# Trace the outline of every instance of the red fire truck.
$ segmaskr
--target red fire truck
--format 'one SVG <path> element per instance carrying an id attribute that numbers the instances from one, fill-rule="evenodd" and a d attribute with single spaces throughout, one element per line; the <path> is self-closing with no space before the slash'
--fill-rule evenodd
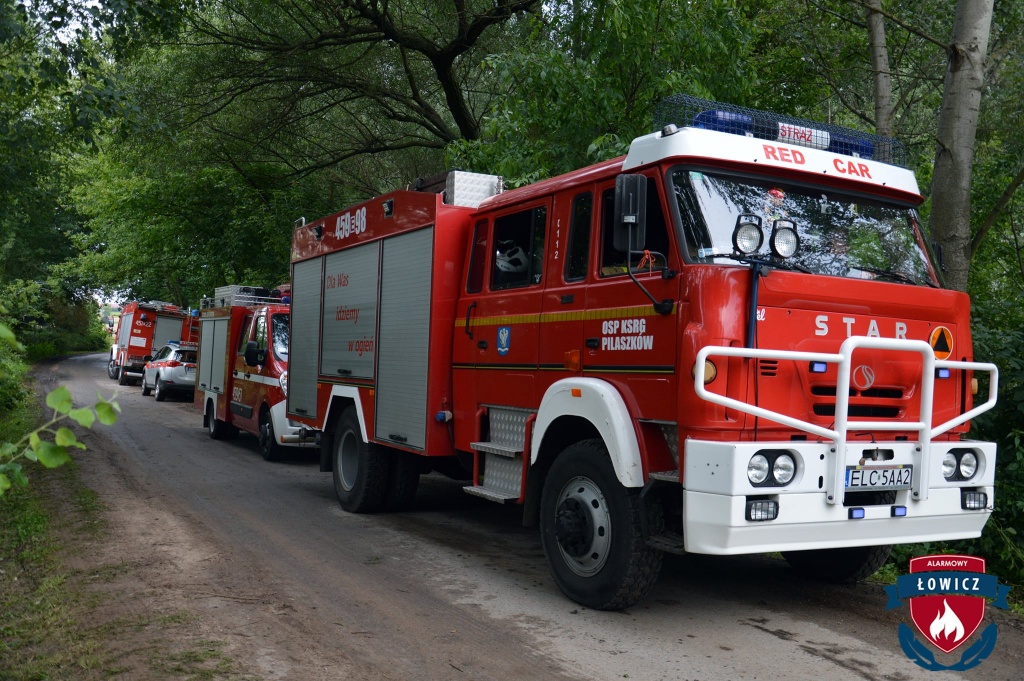
<path id="1" fill-rule="evenodd" d="M 174 304 L 160 301 L 134 301 L 124 304 L 116 333 L 117 341 L 112 345 L 108 362 L 108 377 L 117 380 L 120 386 L 142 380 L 144 366 L 158 348 L 172 341 L 194 342 L 194 330 L 187 312 Z"/>
<path id="2" fill-rule="evenodd" d="M 203 423 L 212 438 L 220 439 L 242 430 L 257 436 L 261 453 L 267 461 L 279 460 L 284 446 L 313 447 L 313 442 L 298 442 L 298 425 L 286 419 L 284 402 L 288 388 L 289 285 L 271 291 L 258 287 L 230 286 L 217 288 L 214 297 L 203 299 L 199 314 L 200 326 L 195 405 L 204 416 Z"/>
<path id="3" fill-rule="evenodd" d="M 460 462 L 469 471 L 466 492 L 500 503 L 520 504 L 526 524 L 538 524 L 554 581 L 570 599 L 600 610 L 626 607 L 643 597 L 657 579 L 663 551 L 729 555 L 780 551 L 798 571 L 838 582 L 868 576 L 884 562 L 892 544 L 978 537 L 992 510 L 996 445 L 966 439 L 969 419 L 995 405 L 996 367 L 973 361 L 967 296 L 941 288 L 914 209 L 922 200 L 913 173 L 901 165 L 902 148 L 893 139 L 688 97 L 674 97 L 659 109 L 658 131 L 634 140 L 626 156 L 504 193 L 495 177 L 451 173 L 443 196 L 399 190 L 294 229 L 291 363 L 288 415 L 321 443 L 321 469 L 331 471 L 342 508 L 361 513 L 408 502 L 420 473 Z M 988 378 L 988 398 L 976 406 L 977 374 Z"/>

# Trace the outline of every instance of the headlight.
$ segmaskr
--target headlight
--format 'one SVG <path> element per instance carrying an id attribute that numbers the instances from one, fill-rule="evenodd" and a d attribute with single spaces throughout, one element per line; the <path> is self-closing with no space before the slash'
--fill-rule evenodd
<path id="1" fill-rule="evenodd" d="M 944 457 L 942 463 L 942 470 L 944 478 L 948 480 L 952 478 L 956 474 L 957 466 L 956 456 L 951 452 L 947 452 Z"/>
<path id="2" fill-rule="evenodd" d="M 977 458 L 973 453 L 967 452 L 961 457 L 959 468 L 960 474 L 964 480 L 972 478 L 976 472 L 978 463 Z"/>
<path id="3" fill-rule="evenodd" d="M 762 483 L 767 479 L 769 472 L 769 464 L 767 458 L 760 454 L 755 454 L 748 463 L 747 475 L 750 482 L 754 484 L 758 484 Z"/>
<path id="4" fill-rule="evenodd" d="M 782 258 L 789 258 L 795 254 L 799 246 L 799 238 L 794 221 L 780 219 L 774 222 L 770 243 L 771 252 L 775 255 Z"/>
<path id="5" fill-rule="evenodd" d="M 288 391 L 288 371 L 284 371 L 279 378 L 279 384 L 284 395 L 287 399 Z"/>
<path id="6" fill-rule="evenodd" d="M 757 252 L 761 247 L 763 240 L 763 234 L 758 224 L 751 222 L 745 222 L 737 224 L 733 236 L 733 241 L 735 249 L 744 255 L 749 255 Z"/>
<path id="7" fill-rule="evenodd" d="M 778 483 L 784 485 L 788 484 L 794 477 L 796 467 L 793 458 L 785 453 L 776 458 L 773 467 L 773 476 Z"/>

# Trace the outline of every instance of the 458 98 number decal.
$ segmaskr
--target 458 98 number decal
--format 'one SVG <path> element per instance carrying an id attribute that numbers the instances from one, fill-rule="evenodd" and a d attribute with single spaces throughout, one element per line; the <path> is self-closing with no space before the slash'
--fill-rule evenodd
<path id="1" fill-rule="evenodd" d="M 365 232 L 367 227 L 366 208 L 362 207 L 354 211 L 340 215 L 337 219 L 334 233 L 335 239 L 342 239 Z"/>

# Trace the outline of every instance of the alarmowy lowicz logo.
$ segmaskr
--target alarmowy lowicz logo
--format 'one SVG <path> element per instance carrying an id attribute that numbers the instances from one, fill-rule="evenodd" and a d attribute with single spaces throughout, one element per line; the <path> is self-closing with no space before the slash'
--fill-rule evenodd
<path id="1" fill-rule="evenodd" d="M 1008 608 L 1007 597 L 1011 587 L 998 583 L 996 576 L 985 574 L 985 560 L 977 557 L 960 555 L 932 555 L 910 559 L 909 574 L 899 577 L 896 584 L 884 588 L 889 596 L 888 609 L 899 607 L 901 599 L 908 599 L 911 618 L 917 629 L 931 645 L 948 655 L 971 639 L 982 623 L 987 598 L 993 598 L 992 606 Z M 963 653 L 959 661 L 949 665 L 939 662 L 931 648 L 920 641 L 907 623 L 900 623 L 899 642 L 905 654 L 919 666 L 932 671 L 965 671 L 983 662 L 993 651 L 997 638 L 997 626 L 991 622 Z"/>

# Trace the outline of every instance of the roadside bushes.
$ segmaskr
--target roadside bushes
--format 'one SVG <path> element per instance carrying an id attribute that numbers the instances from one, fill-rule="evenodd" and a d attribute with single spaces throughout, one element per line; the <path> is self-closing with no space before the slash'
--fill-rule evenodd
<path id="1" fill-rule="evenodd" d="M 0 286 L 0 300 L 4 301 L 7 311 L 2 319 L 15 334 L 23 346 L 26 359 L 32 362 L 72 352 L 102 350 L 108 343 L 108 333 L 99 317 L 98 308 L 95 302 L 87 296 L 79 296 L 73 291 L 66 290 L 60 282 L 52 281 L 40 282 L 34 281 L 15 280 Z"/>

